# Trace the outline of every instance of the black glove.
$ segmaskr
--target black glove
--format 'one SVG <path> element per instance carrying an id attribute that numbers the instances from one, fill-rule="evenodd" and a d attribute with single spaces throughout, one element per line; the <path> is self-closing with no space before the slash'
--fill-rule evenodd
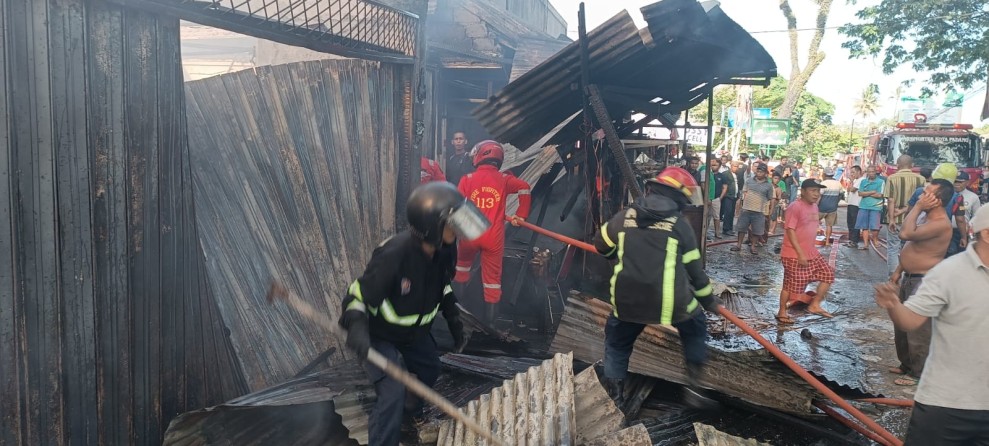
<path id="1" fill-rule="evenodd" d="M 713 296 L 698 299 L 701 304 L 706 311 L 718 314 L 718 308 L 724 305 L 724 303 L 720 297 L 711 295 Z"/>
<path id="2" fill-rule="evenodd" d="M 342 315 L 339 323 L 347 332 L 346 346 L 355 352 L 361 360 L 366 359 L 368 351 L 370 348 L 370 338 L 368 321 L 365 313 L 355 310 L 349 310 Z"/>
<path id="3" fill-rule="evenodd" d="M 454 341 L 454 347 L 453 352 L 458 354 L 462 352 L 468 340 L 464 332 L 464 326 L 458 315 L 447 320 L 449 329 Z"/>

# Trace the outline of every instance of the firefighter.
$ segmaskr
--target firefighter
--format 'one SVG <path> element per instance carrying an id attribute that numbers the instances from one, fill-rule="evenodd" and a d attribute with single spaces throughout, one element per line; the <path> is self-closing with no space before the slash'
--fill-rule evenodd
<path id="1" fill-rule="evenodd" d="M 347 330 L 346 344 L 363 360 L 371 346 L 394 364 L 402 364 L 428 387 L 434 384 L 440 372 L 440 363 L 436 343 L 430 333 L 432 321 L 441 310 L 455 342 L 454 351 L 461 351 L 466 342 L 456 298 L 450 286 L 456 260 L 456 238 L 474 239 L 488 228 L 487 220 L 448 182 L 431 182 L 415 188 L 407 203 L 407 216 L 410 228 L 388 239 L 374 250 L 363 274 L 351 284 L 342 303 L 343 311 L 339 324 Z M 411 395 L 407 398 L 404 386 L 367 362 L 365 366 L 378 397 L 369 420 L 369 445 L 399 445 L 403 420 L 408 421 L 421 410 L 421 401 Z"/>
<path id="2" fill-rule="evenodd" d="M 509 194 L 518 194 L 518 210 L 511 218 L 512 224 L 516 226 L 527 217 L 530 209 L 530 187 L 526 182 L 500 170 L 504 157 L 504 149 L 500 143 L 490 140 L 479 142 L 472 150 L 473 161 L 476 171 L 463 177 L 459 184 L 459 191 L 470 201 L 474 203 L 491 223 L 490 229 L 478 240 L 471 242 L 460 241 L 455 281 L 462 285 L 468 281 L 475 256 L 480 252 L 484 307 L 484 317 L 489 323 L 495 320 L 497 305 L 501 298 L 501 277 L 505 237 L 504 230 L 504 220 L 506 208 L 506 199 Z"/>
<path id="3" fill-rule="evenodd" d="M 715 313 L 723 302 L 713 294 L 710 280 L 704 271 L 694 231 L 682 215 L 683 210 L 700 191 L 693 176 L 682 168 L 670 167 L 646 182 L 646 194 L 605 223 L 594 241 L 595 248 L 604 256 L 617 260 L 610 283 L 613 312 L 606 321 L 604 370 L 605 384 L 610 395 L 621 405 L 628 365 L 635 340 L 647 324 L 671 324 L 677 328 L 684 351 L 687 381 L 684 398 L 689 407 L 708 408 L 715 405 L 714 401 L 705 396 L 699 387 L 707 353 L 705 344 L 707 332 L 705 315 L 701 308 Z"/>
<path id="4" fill-rule="evenodd" d="M 422 155 L 421 160 L 421 180 L 420 184 L 423 184 L 434 181 L 446 181 L 446 178 L 442 169 L 436 161 Z"/>

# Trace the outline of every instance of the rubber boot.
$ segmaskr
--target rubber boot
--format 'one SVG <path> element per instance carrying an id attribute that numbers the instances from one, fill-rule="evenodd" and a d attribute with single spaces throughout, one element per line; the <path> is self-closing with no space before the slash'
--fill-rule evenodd
<path id="1" fill-rule="evenodd" d="M 620 410 L 624 411 L 625 400 L 624 397 L 624 379 L 608 378 L 604 378 L 603 383 L 608 396 L 612 399 Z"/>
<path id="2" fill-rule="evenodd" d="M 698 410 L 714 410 L 719 408 L 719 403 L 708 396 L 705 390 L 701 387 L 700 383 L 703 376 L 703 366 L 699 364 L 687 364 L 687 385 L 684 389 L 683 401 L 686 406 Z"/>

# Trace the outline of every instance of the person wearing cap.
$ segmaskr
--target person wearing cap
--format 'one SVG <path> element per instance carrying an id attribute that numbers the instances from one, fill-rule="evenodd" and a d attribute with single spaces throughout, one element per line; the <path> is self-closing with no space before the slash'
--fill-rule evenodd
<path id="1" fill-rule="evenodd" d="M 875 166 L 868 166 L 866 172 L 866 177 L 859 186 L 858 193 L 861 198 L 859 206 L 859 212 L 857 217 L 855 229 L 860 230 L 861 236 L 864 244 L 860 249 L 867 250 L 870 244 L 870 240 L 874 240 L 878 238 L 883 203 L 884 181 L 880 178 L 878 178 Z"/>
<path id="2" fill-rule="evenodd" d="M 889 281 L 900 285 L 900 301 L 906 301 L 915 292 L 925 274 L 943 259 L 951 240 L 951 235 L 949 217 L 941 204 L 946 201 L 950 200 L 954 192 L 953 185 L 945 180 L 936 179 L 926 186 L 925 192 L 903 221 L 899 238 L 905 242 L 898 257 L 898 264 Z M 929 324 L 910 333 L 894 329 L 894 337 L 899 365 L 888 370 L 893 373 L 903 375 L 895 380 L 894 384 L 904 386 L 914 386 L 921 375 L 928 353 L 931 332 Z"/>
<path id="3" fill-rule="evenodd" d="M 754 177 L 746 182 L 736 208 L 737 218 L 736 225 L 738 245 L 729 249 L 732 251 L 739 252 L 747 231 L 749 235 L 750 244 L 750 252 L 755 255 L 758 241 L 766 230 L 766 219 L 763 212 L 765 207 L 771 206 L 774 191 L 773 187 L 767 179 L 768 171 L 768 165 L 760 163 L 756 168 Z"/>
<path id="4" fill-rule="evenodd" d="M 816 248 L 816 238 L 819 225 L 819 211 L 817 203 L 821 197 L 821 190 L 827 187 L 812 179 L 805 179 L 800 186 L 799 199 L 791 203 L 786 209 L 784 226 L 785 234 L 781 252 L 781 259 L 784 269 L 783 287 L 780 296 L 780 306 L 776 318 L 781 325 L 794 323 L 787 313 L 790 296 L 804 294 L 806 286 L 812 282 L 819 282 L 814 296 L 807 308 L 809 312 L 826 317 L 833 317 L 830 313 L 824 310 L 821 306 L 834 279 L 834 272 Z"/>
<path id="5" fill-rule="evenodd" d="M 989 287 L 989 205 L 974 214 L 970 224 L 976 238 L 962 254 L 943 260 L 927 272 L 917 291 L 905 302 L 900 302 L 898 285 L 888 282 L 876 285 L 874 298 L 878 306 L 886 310 L 896 328 L 908 332 L 921 328 L 929 321 L 933 321 L 930 349 L 914 399 L 914 404 L 904 445 L 964 445 L 989 444 L 989 376 L 986 372 L 989 356 L 989 302 L 986 291 Z"/>
<path id="6" fill-rule="evenodd" d="M 964 250 L 968 242 L 968 237 L 960 237 L 960 234 L 968 234 L 968 225 L 966 215 L 966 210 L 962 196 L 956 192 L 950 201 L 944 204 L 946 210 L 951 220 L 952 228 L 957 228 L 959 236 L 952 238 L 952 241 L 945 256 L 946 258 L 956 254 Z M 956 166 L 952 163 L 941 163 L 931 172 L 931 179 L 943 179 L 950 183 L 954 183 L 959 173 Z M 924 189 L 922 186 L 916 190 L 908 202 L 908 211 L 916 204 Z"/>
<path id="7" fill-rule="evenodd" d="M 954 185 L 955 192 L 962 197 L 965 213 L 966 220 L 971 221 L 976 213 L 981 207 L 980 197 L 969 188 L 973 181 L 968 172 L 962 171 L 958 173 Z M 968 238 L 968 234 L 961 234 L 956 227 L 954 230 L 958 232 L 957 237 L 963 237 Z"/>

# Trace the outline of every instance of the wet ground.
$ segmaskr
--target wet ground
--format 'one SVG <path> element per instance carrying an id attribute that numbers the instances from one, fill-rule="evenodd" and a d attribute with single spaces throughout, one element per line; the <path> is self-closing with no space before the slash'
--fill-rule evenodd
<path id="1" fill-rule="evenodd" d="M 809 313 L 802 309 L 790 309 L 790 315 L 797 323 L 780 327 L 773 318 L 779 306 L 779 297 L 782 281 L 782 267 L 773 248 L 781 242 L 781 237 L 775 237 L 756 255 L 744 249 L 740 252 L 731 252 L 728 245 L 713 246 L 708 249 L 707 272 L 713 279 L 735 287 L 740 296 L 728 302 L 728 307 L 744 318 L 802 366 L 836 384 L 849 387 L 837 393 L 853 395 L 855 389 L 892 398 L 912 399 L 916 387 L 897 386 L 892 382 L 898 377 L 886 371 L 897 364 L 893 339 L 893 327 L 885 311 L 877 307 L 873 299 L 872 285 L 890 277 L 887 262 L 874 250 L 855 250 L 839 243 L 833 247 L 818 247 L 825 259 L 835 258 L 836 281 L 822 306 L 835 316 L 830 319 Z M 855 404 L 894 434 L 903 437 L 909 416 L 909 410 L 864 404 Z M 732 327 L 722 335 L 715 335 L 712 342 L 727 349 L 755 348 L 755 343 Z M 844 209 L 840 209 L 839 222 L 844 222 Z M 879 251 L 886 255 L 886 248 L 880 244 Z M 847 230 L 843 225 L 834 231 Z M 886 239 L 884 230 L 879 238 Z"/>

